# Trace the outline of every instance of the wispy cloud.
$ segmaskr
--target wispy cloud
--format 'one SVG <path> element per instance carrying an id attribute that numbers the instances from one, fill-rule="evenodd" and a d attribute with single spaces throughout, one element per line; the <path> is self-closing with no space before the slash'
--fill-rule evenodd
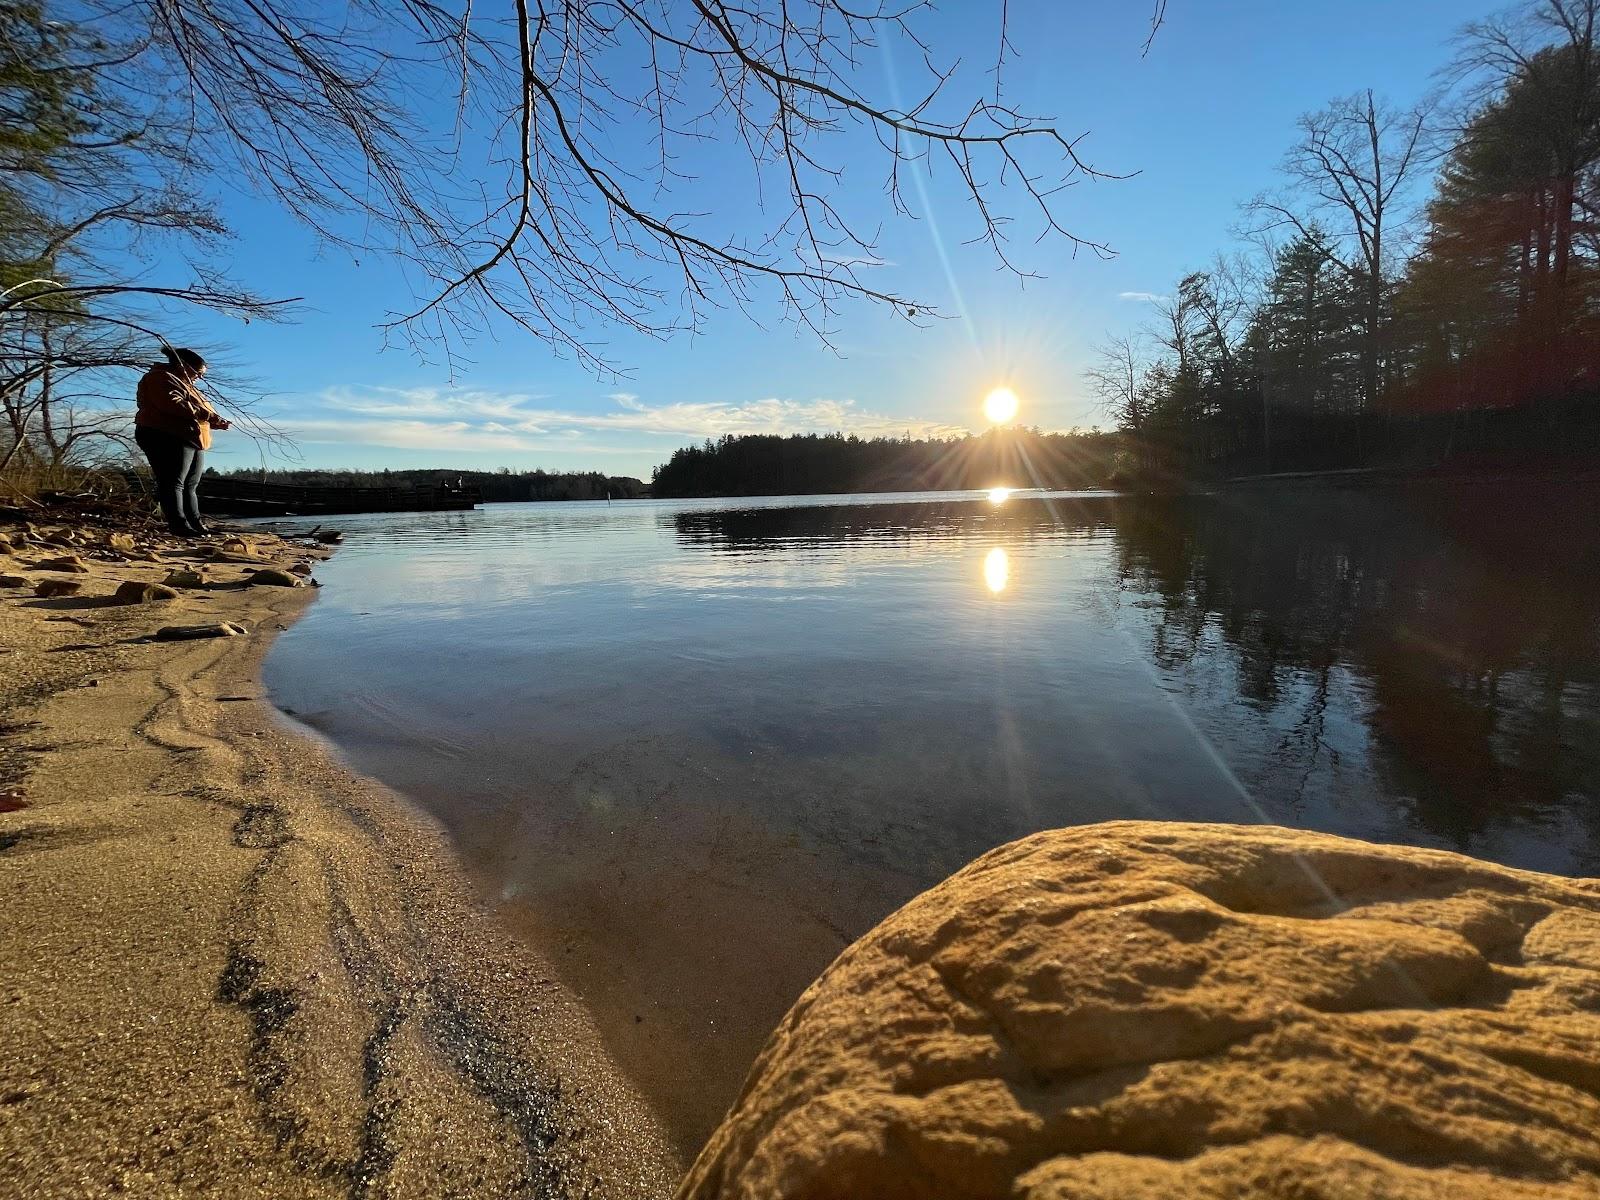
<path id="1" fill-rule="evenodd" d="M 369 387 L 329 389 L 312 412 L 282 422 L 302 442 L 368 445 L 413 450 L 519 453 L 553 451 L 638 453 L 642 442 L 668 447 L 672 441 L 711 439 L 722 434 L 844 432 L 866 436 L 910 434 L 916 438 L 966 433 L 961 427 L 861 409 L 854 400 L 766 398 L 737 402 L 694 400 L 652 405 L 631 392 L 612 393 L 592 410 L 551 406 L 548 395 L 465 389 Z"/>
<path id="2" fill-rule="evenodd" d="M 1167 295 L 1141 291 L 1126 291 L 1118 293 L 1118 300 L 1143 303 L 1158 303 L 1169 299 Z"/>

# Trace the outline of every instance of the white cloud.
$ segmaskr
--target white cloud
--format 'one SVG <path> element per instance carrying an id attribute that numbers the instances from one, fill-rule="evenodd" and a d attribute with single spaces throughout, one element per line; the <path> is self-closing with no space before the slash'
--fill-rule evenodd
<path id="1" fill-rule="evenodd" d="M 465 389 L 371 387 L 330 389 L 321 396 L 319 410 L 302 419 L 282 421 L 292 434 L 306 443 L 358 444 L 405 449 L 518 452 L 582 449 L 585 453 L 638 452 L 641 439 L 661 444 L 719 437 L 723 434 L 841 432 L 870 436 L 911 434 L 914 438 L 966 434 L 962 427 L 860 409 L 854 400 L 766 398 L 742 402 L 689 401 L 652 405 L 625 391 L 605 397 L 613 407 L 587 411 L 549 407 L 545 395 Z"/>
<path id="2" fill-rule="evenodd" d="M 1145 303 L 1155 303 L 1165 301 L 1171 298 L 1166 295 L 1141 291 L 1126 291 L 1118 293 L 1118 300 Z"/>

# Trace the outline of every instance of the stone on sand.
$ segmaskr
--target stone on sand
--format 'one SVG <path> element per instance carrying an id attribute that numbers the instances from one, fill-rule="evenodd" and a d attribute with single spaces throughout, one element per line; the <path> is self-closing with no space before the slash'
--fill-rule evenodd
<path id="1" fill-rule="evenodd" d="M 48 579 L 38 582 L 35 586 L 35 594 L 40 597 L 47 598 L 54 598 L 74 595 L 82 589 L 82 583 L 76 580 L 62 579 Z"/>
<path id="2" fill-rule="evenodd" d="M 36 564 L 38 569 L 66 573 L 89 573 L 89 568 L 78 555 L 67 555 L 44 560 Z"/>
<path id="3" fill-rule="evenodd" d="M 251 572 L 247 578 L 247 582 L 252 585 L 263 585 L 289 587 L 297 587 L 304 586 L 304 580 L 286 571 L 275 569 L 263 569 Z"/>
<path id="4" fill-rule="evenodd" d="M 173 588 L 202 589 L 207 588 L 207 582 L 197 571 L 180 568 L 171 571 L 163 582 L 166 587 Z"/>
<path id="5" fill-rule="evenodd" d="M 27 577 L 20 575 L 6 573 L 8 574 L 0 574 L 0 587 L 10 588 L 23 587 L 29 586 L 30 581 Z"/>
<path id="6" fill-rule="evenodd" d="M 108 533 L 105 540 L 107 549 L 120 553 L 132 555 L 136 548 L 136 543 L 134 538 L 131 534 L 118 532 Z"/>
<path id="7" fill-rule="evenodd" d="M 117 588 L 113 598 L 116 603 L 125 604 L 137 604 L 161 602 L 177 599 L 179 593 L 171 587 L 160 584 L 131 580 L 121 583 Z"/>
<path id="8" fill-rule="evenodd" d="M 1600 883 L 1511 870 L 1452 853 L 1386 846 L 1272 827 L 1119 822 L 1043 833 L 995 850 L 913 901 L 846 950 L 795 1004 L 757 1059 L 742 1094 L 685 1179 L 681 1200 L 1012 1197 L 1016 1200 L 1228 1200 L 1251 1197 L 1309 1200 L 1595 1200 L 1600 1182 Z"/>
<path id="9" fill-rule="evenodd" d="M 192 625 L 162 627 L 155 632 L 154 639 L 161 641 L 184 640 L 204 638 L 245 636 L 249 632 L 244 626 L 231 622 L 220 622 Z"/>

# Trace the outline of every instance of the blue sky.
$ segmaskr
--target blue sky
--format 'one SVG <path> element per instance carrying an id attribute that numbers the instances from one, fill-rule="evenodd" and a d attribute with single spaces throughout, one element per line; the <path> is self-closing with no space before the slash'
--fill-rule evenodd
<path id="1" fill-rule="evenodd" d="M 1087 138 L 1082 150 L 1098 168 L 1135 177 L 1081 183 L 1063 197 L 1058 210 L 1071 230 L 1117 251 L 1105 262 L 1056 242 L 1017 247 L 1020 260 L 1046 277 L 1023 283 L 999 271 L 984 250 L 960 244 L 972 221 L 948 173 L 927 180 L 928 213 L 885 229 L 875 284 L 930 304 L 945 315 L 921 328 L 863 302 L 844 311 L 832 351 L 768 312 L 757 325 L 735 310 L 716 314 L 700 335 L 662 342 L 594 327 L 624 379 L 602 379 L 523 333 L 491 326 L 472 342 L 453 375 L 376 326 L 409 298 L 395 264 L 326 248 L 261 198 L 230 192 L 222 207 L 239 234 L 230 265 L 234 275 L 262 293 L 306 297 L 297 321 L 277 326 L 209 320 L 193 326 L 195 343 L 235 364 L 271 393 L 262 408 L 295 437 L 303 463 L 320 466 L 593 469 L 644 477 L 677 446 L 726 432 L 832 430 L 923 434 L 978 426 L 980 397 L 995 383 L 1008 382 L 1024 397 L 1023 421 L 1050 429 L 1089 426 L 1099 419 L 1080 377 L 1097 340 L 1148 319 L 1143 294 L 1159 294 L 1228 245 L 1241 201 L 1271 184 L 1299 114 L 1367 86 L 1403 105 L 1423 96 L 1462 24 L 1502 7 L 1470 0 L 1169 1 L 1167 20 L 1147 58 L 1140 55 L 1150 10 L 1143 0 L 1010 0 L 1017 57 L 1008 65 L 1008 98 Z M 978 46 L 968 57 L 990 56 L 998 0 L 947 0 L 934 31 L 941 47 Z M 879 190 L 884 170 L 857 146 L 845 146 L 846 187 Z M 244 437 L 219 437 L 212 462 L 219 467 L 257 465 L 263 452 Z M 698 187 L 738 186 L 716 154 Z"/>

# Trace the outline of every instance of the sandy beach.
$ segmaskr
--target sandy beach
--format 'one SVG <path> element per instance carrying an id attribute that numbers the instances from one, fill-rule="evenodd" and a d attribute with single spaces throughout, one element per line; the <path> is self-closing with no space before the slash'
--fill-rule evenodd
<path id="1" fill-rule="evenodd" d="M 0 526 L 15 544 L 0 556 L 0 573 L 27 581 L 0 589 L 0 894 L 6 897 L 0 971 L 0 1194 L 16 1197 L 130 1195 L 655 1197 L 668 1194 L 682 1171 L 651 1112 L 605 1056 L 589 1018 L 544 963 L 486 914 L 439 828 L 399 797 L 348 770 L 264 701 L 258 669 L 272 638 L 316 596 L 313 587 L 246 585 L 250 571 L 313 561 L 326 551 L 261 535 L 231 556 L 142 535 L 131 545 L 85 527 L 78 545 L 43 544 L 63 527 L 41 522 L 31 543 L 20 526 Z M 204 583 L 165 599 L 120 604 L 116 589 L 204 566 Z M 161 627 L 228 621 L 248 635 L 153 641 Z M 78 592 L 47 599 L 34 590 L 46 578 L 79 582 Z M 41 565 L 60 554 L 79 557 L 83 570 L 52 572 Z"/>

